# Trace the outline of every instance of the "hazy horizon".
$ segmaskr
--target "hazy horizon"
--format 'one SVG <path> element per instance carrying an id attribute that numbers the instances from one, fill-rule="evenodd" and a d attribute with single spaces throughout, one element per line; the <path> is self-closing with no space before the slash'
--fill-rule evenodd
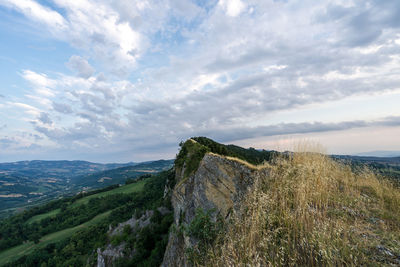
<path id="1" fill-rule="evenodd" d="M 121 162 L 172 159 L 177 152 L 179 142 L 193 136 L 206 136 L 219 142 L 263 149 L 285 149 L 302 140 L 312 140 L 324 146 L 329 154 L 355 154 L 373 151 L 400 151 L 400 55 L 400 1 L 361 1 L 330 0 L 326 1 L 273 0 L 259 1 L 227 0 L 197 1 L 187 0 L 99 1 L 33 0 L 0 0 L 0 162 L 37 159 L 80 159 L 96 162 Z"/>

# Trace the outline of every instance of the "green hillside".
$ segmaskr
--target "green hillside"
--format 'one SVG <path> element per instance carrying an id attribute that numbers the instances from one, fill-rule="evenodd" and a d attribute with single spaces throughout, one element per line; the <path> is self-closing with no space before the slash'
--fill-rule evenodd
<path id="1" fill-rule="evenodd" d="M 156 174 L 154 170 L 161 170 L 171 165 L 171 161 L 159 161 L 109 170 L 87 176 L 85 183 L 106 185 L 109 179 L 98 180 L 107 176 L 112 181 L 125 181 L 123 187 L 116 184 L 51 201 L 43 205 L 32 207 L 6 219 L 0 220 L 0 266 L 91 266 L 96 264 L 98 248 L 123 246 L 124 255 L 115 261 L 116 266 L 159 266 L 162 262 L 170 230 L 179 235 L 190 235 L 198 241 L 198 247 L 182 252 L 194 264 L 200 266 L 225 266 L 228 261 L 234 266 L 256 265 L 265 266 L 355 266 L 360 264 L 368 266 L 395 265 L 400 262 L 400 247 L 398 241 L 400 237 L 400 192 L 397 186 L 378 174 L 379 166 L 373 171 L 361 168 L 359 163 L 349 163 L 316 153 L 299 152 L 289 153 L 242 148 L 232 145 L 224 145 L 204 137 L 197 137 L 182 143 L 173 168 Z M 171 225 L 174 221 L 170 196 L 175 184 L 175 172 L 183 171 L 183 176 L 178 185 L 194 182 L 190 175 L 197 171 L 200 161 L 206 153 L 219 154 L 214 156 L 240 164 L 250 172 L 260 174 L 243 202 L 237 204 L 241 207 L 238 213 L 232 211 L 228 220 L 216 222 L 210 219 L 211 210 L 197 210 L 189 225 Z M 135 232 L 129 227 L 123 227 L 119 234 L 111 236 L 107 232 L 121 223 L 133 218 L 137 219 L 147 217 L 147 224 Z M 181 217 L 189 216 L 183 211 Z"/>
<path id="2" fill-rule="evenodd" d="M 27 220 L 27 223 L 30 224 L 32 223 L 41 221 L 41 220 L 49 217 L 53 217 L 58 214 L 61 210 L 62 209 L 58 208 L 47 212 L 36 215 Z"/>
<path id="3" fill-rule="evenodd" d="M 87 196 L 82 198 L 75 201 L 71 204 L 71 207 L 75 207 L 83 204 L 87 204 L 90 200 L 97 198 L 111 196 L 109 195 L 122 194 L 126 194 L 142 191 L 145 183 L 145 180 L 140 180 L 134 183 L 122 186 L 112 190 L 99 193 Z"/>
<path id="4" fill-rule="evenodd" d="M 58 197 L 68 195 L 73 195 L 81 191 L 85 191 L 117 184 L 124 184 L 127 179 L 133 179 L 142 175 L 149 174 L 154 174 L 172 167 L 173 160 L 159 160 L 150 162 L 119 164 L 101 164 L 82 161 L 29 161 L 10 163 L 0 163 L 0 218 L 9 216 L 24 209 L 43 204 Z"/>
<path id="5" fill-rule="evenodd" d="M 78 231 L 98 223 L 109 215 L 112 211 L 108 211 L 98 215 L 91 220 L 77 226 L 69 228 L 56 232 L 46 235 L 40 238 L 40 240 L 36 245 L 33 241 L 29 241 L 23 244 L 4 251 L 0 252 L 0 265 L 3 265 L 9 262 L 30 254 L 38 249 L 43 248 L 52 243 L 55 243 L 63 240 L 71 236 Z"/>
<path id="6" fill-rule="evenodd" d="M 99 188 L 114 184 L 123 183 L 128 179 L 137 177 L 141 175 L 150 174 L 154 174 L 164 170 L 170 169 L 173 164 L 173 160 L 157 160 L 159 161 L 139 163 L 133 166 L 127 166 L 99 172 L 88 175 L 75 177 L 70 181 L 78 188 Z"/>
<path id="7" fill-rule="evenodd" d="M 0 221 L 0 265 L 13 266 L 32 266 L 42 262 L 58 262 L 55 266 L 68 261 L 71 266 L 81 266 L 88 260 L 89 254 L 99 247 L 103 246 L 107 240 L 106 233 L 109 225 L 115 225 L 128 219 L 135 215 L 139 215 L 149 209 L 154 209 L 161 205 L 170 205 L 163 198 L 163 190 L 168 179 L 174 176 L 172 170 L 151 176 L 146 176 L 123 186 L 113 186 L 86 193 L 82 193 L 77 196 L 51 202 L 32 211 L 27 211 L 7 219 Z M 170 222 L 163 229 L 164 236 L 169 227 Z M 151 255 L 141 255 L 146 258 Z"/>

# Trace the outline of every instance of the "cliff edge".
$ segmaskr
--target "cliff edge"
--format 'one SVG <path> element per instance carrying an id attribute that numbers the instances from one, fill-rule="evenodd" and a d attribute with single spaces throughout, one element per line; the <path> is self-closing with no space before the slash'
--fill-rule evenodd
<path id="1" fill-rule="evenodd" d="M 254 181 L 258 179 L 262 173 L 265 177 L 267 169 L 260 169 L 246 162 L 237 159 L 215 154 L 211 152 L 203 151 L 199 153 L 203 147 L 195 141 L 191 139 L 184 144 L 183 150 L 187 149 L 183 162 L 176 164 L 176 179 L 177 183 L 172 193 L 172 203 L 174 210 L 174 221 L 173 226 L 174 230 L 170 233 L 168 245 L 164 256 L 164 260 L 162 266 L 192 266 L 189 256 L 191 251 L 200 249 L 199 238 L 190 230 L 200 211 L 214 224 L 219 220 L 223 222 L 228 220 L 232 211 L 239 212 L 241 202 L 248 192 Z M 191 164 L 198 167 L 191 170 Z M 198 163 L 194 162 L 196 156 Z"/>

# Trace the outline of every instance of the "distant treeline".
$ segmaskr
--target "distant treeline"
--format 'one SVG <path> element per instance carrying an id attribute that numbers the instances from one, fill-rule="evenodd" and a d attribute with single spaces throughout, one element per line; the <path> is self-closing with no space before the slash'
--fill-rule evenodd
<path id="1" fill-rule="evenodd" d="M 0 221 L 0 251 L 21 244 L 27 240 L 38 241 L 41 236 L 64 229 L 78 225 L 93 218 L 100 213 L 119 206 L 124 203 L 128 202 L 132 200 L 132 196 L 123 194 L 113 195 L 100 198 L 91 199 L 88 203 L 73 207 L 71 205 L 81 198 L 100 193 L 110 191 L 120 186 L 117 184 L 103 188 L 87 192 L 82 192 L 72 197 L 65 197 L 61 199 L 55 200 L 43 205 L 34 207 L 12 217 L 4 219 Z M 45 218 L 39 222 L 27 223 L 29 219 L 37 215 L 46 213 L 60 208 L 60 212 L 53 217 Z M 126 183 L 132 183 L 143 179 L 150 176 L 145 175 L 135 179 L 129 179 Z"/>
<path id="2" fill-rule="evenodd" d="M 86 196 L 115 189 L 117 185 L 87 193 L 79 194 L 75 197 L 58 200 L 22 213 L 2 221 L 0 227 L 2 249 L 10 248 L 26 240 L 36 241 L 45 234 L 54 232 L 81 224 L 106 211 L 112 210 L 109 216 L 96 224 L 83 229 L 74 234 L 69 238 L 50 244 L 13 262 L 7 263 L 6 266 L 85 266 L 89 262 L 95 262 L 95 249 L 103 246 L 108 242 L 107 233 L 109 225 L 114 226 L 129 219 L 134 215 L 138 217 L 147 210 L 154 210 L 156 216 L 152 220 L 152 224 L 145 228 L 133 239 L 129 235 L 125 237 L 128 242 L 128 247 L 138 251 L 134 258 L 126 259 L 126 261 L 136 265 L 136 263 L 143 263 L 147 266 L 155 266 L 161 263 L 167 241 L 169 227 L 172 222 L 172 214 L 164 217 L 155 211 L 161 206 L 171 209 L 170 199 L 163 199 L 164 190 L 166 183 L 173 188 L 174 172 L 172 169 L 153 176 L 149 175 L 144 176 L 139 180 L 145 180 L 143 191 L 127 194 L 116 194 L 90 199 L 87 204 L 71 206 L 76 200 Z M 58 208 L 62 210 L 54 217 L 44 219 L 27 225 L 26 220 L 37 214 L 53 210 Z M 123 265 L 124 261 L 120 261 L 119 265 Z"/>
<path id="3" fill-rule="evenodd" d="M 270 161 L 278 152 L 275 151 L 257 150 L 253 148 L 246 149 L 238 146 L 232 145 L 226 145 L 218 143 L 206 137 L 193 137 L 192 139 L 201 144 L 209 149 L 209 151 L 217 154 L 234 157 L 244 160 L 252 164 L 257 165 L 261 164 L 265 161 Z"/>

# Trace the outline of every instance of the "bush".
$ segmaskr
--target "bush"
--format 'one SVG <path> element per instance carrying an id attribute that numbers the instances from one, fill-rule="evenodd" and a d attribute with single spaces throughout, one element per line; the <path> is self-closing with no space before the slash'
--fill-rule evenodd
<path id="1" fill-rule="evenodd" d="M 189 225 L 185 228 L 186 235 L 193 237 L 198 239 L 198 243 L 193 247 L 188 249 L 186 252 L 190 261 L 197 264 L 203 264 L 207 255 L 207 250 L 213 246 L 214 242 L 219 234 L 223 232 L 224 227 L 222 217 L 221 219 L 218 215 L 214 221 L 212 214 L 216 212 L 214 210 L 205 211 L 201 208 L 196 209 L 196 210 L 195 216 Z"/>

